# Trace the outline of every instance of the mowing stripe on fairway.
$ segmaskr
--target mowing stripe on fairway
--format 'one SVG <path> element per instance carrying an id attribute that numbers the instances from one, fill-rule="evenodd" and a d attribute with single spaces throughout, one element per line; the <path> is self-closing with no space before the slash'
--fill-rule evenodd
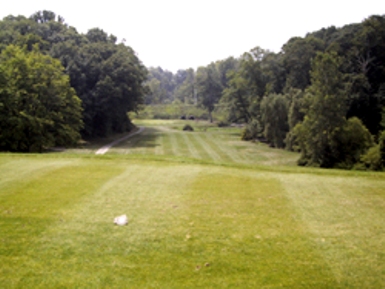
<path id="1" fill-rule="evenodd" d="M 183 136 L 184 142 L 186 146 L 187 144 L 188 151 L 191 157 L 199 159 L 201 157 L 193 143 L 191 142 L 190 133 L 184 133 Z"/>
<path id="2" fill-rule="evenodd" d="M 75 205 L 61 212 L 63 222 L 59 221 L 53 223 L 30 245 L 28 250 L 24 252 L 23 267 L 18 270 L 18 274 L 23 280 L 21 284 L 28 284 L 32 287 L 36 287 L 46 280 L 53 287 L 69 287 L 70 285 L 78 287 L 120 287 L 124 284 L 130 284 L 137 288 L 145 288 L 149 283 L 149 273 L 152 280 L 169 280 L 170 271 L 156 267 L 161 266 L 168 266 L 166 259 L 175 258 L 180 259 L 179 253 L 174 256 L 172 251 L 184 246 L 184 227 L 176 230 L 175 225 L 178 220 L 183 209 L 183 203 L 181 199 L 191 181 L 181 183 L 180 180 L 189 178 L 193 181 L 196 174 L 201 170 L 197 167 L 180 167 L 151 164 L 142 165 L 132 164 L 123 171 L 117 173 L 101 186 L 92 191 L 92 195 L 81 200 Z M 129 221 L 128 225 L 123 227 L 113 225 L 113 217 L 122 214 L 127 214 Z M 193 273 L 193 268 L 183 268 Z M 162 262 L 161 254 L 167 257 Z M 39 268 L 38 272 L 34 272 L 34 268 Z"/>
<path id="3" fill-rule="evenodd" d="M 117 158 L 59 156 L 50 154 L 39 156 L 0 156 L 0 179 L 3 173 L 13 179 L 0 187 L 0 288 L 7 288 L 228 288 L 385 288 L 385 223 L 385 176 L 379 173 L 344 172 L 303 169 L 303 174 L 293 168 L 277 171 L 242 167 L 240 169 L 217 165 Z M 26 166 L 24 172 L 40 166 L 44 160 L 53 170 L 39 169 L 37 173 L 25 174 L 22 179 L 17 179 L 18 166 Z M 125 213 L 130 221 L 127 226 L 115 226 L 112 218 Z M 149 136 L 139 146 L 151 145 L 154 138 Z M 205 151 L 197 146 L 198 152 Z"/>
<path id="4" fill-rule="evenodd" d="M 172 150 L 172 154 L 176 156 L 179 155 L 179 148 L 177 140 L 177 137 L 175 132 L 172 132 L 168 134 L 170 139 L 171 149 Z"/>
<path id="5" fill-rule="evenodd" d="M 202 136 L 209 145 L 213 148 L 215 152 L 217 152 L 221 159 L 228 162 L 231 161 L 236 162 L 237 160 L 237 158 L 235 158 L 224 149 L 225 145 L 223 145 L 219 142 L 221 142 L 220 138 L 219 140 L 216 135 L 211 133 L 209 134 L 205 133 L 207 134 L 203 134 Z"/>
<path id="6" fill-rule="evenodd" d="M 12 182 L 25 180 L 27 178 L 38 178 L 47 173 L 51 171 L 71 164 L 75 164 L 78 160 L 67 160 L 63 159 L 55 160 L 38 160 L 33 158 L 29 159 L 27 158 L 22 157 L 18 158 L 13 158 L 7 162 L 2 158 L 0 158 L 0 189 L 8 185 L 12 184 Z"/>
<path id="7" fill-rule="evenodd" d="M 174 121 L 165 121 L 160 125 L 149 127 L 141 134 L 123 142 L 110 149 L 110 153 L 117 154 L 134 154 L 157 155 L 163 155 L 193 158 L 207 160 L 212 160 L 218 163 L 222 161 L 229 163 L 276 165 L 295 165 L 298 154 L 280 150 L 273 150 L 263 144 L 256 144 L 239 140 L 238 131 L 231 129 L 221 129 L 213 128 L 207 130 L 202 122 L 195 132 L 189 133 L 182 131 L 180 126 L 185 123 Z M 141 122 L 142 125 L 149 125 L 149 122 Z"/>
<path id="8" fill-rule="evenodd" d="M 210 156 L 200 143 L 198 142 L 196 137 L 195 134 L 196 134 L 195 132 L 193 133 L 186 134 L 187 137 L 189 141 L 193 146 L 199 153 L 201 159 L 211 159 Z"/>
<path id="9" fill-rule="evenodd" d="M 223 134 L 219 134 L 212 140 L 215 142 L 219 149 L 220 149 L 230 157 L 234 162 L 239 163 L 243 163 L 245 162 L 244 158 L 241 157 L 238 152 L 231 144 L 229 141 L 229 139 L 227 135 L 226 138 Z"/>
<path id="10" fill-rule="evenodd" d="M 221 161 L 221 158 L 210 146 L 202 137 L 201 134 L 203 133 L 194 133 L 193 135 L 196 140 L 207 153 L 212 160 L 217 161 Z"/>
<path id="11" fill-rule="evenodd" d="M 158 155 L 164 155 L 164 153 L 163 146 L 164 148 L 163 139 L 163 134 L 159 129 L 155 128 L 156 139 L 155 146 L 154 151 L 153 149 L 153 154 Z"/>
<path id="12" fill-rule="evenodd" d="M 171 142 L 171 133 L 167 133 L 169 132 L 161 134 L 163 135 L 164 152 L 165 155 L 173 155 L 173 150 Z"/>
<path id="13" fill-rule="evenodd" d="M 350 178 L 335 178 L 305 175 L 307 176 L 286 176 L 282 181 L 288 195 L 300 213 L 309 230 L 314 236 L 315 245 L 329 265 L 337 280 L 346 287 L 353 288 L 381 288 L 385 283 L 385 276 L 383 266 L 385 259 L 384 249 L 385 245 L 385 210 L 375 210 L 380 207 L 385 208 L 385 180 L 376 181 Z M 384 234 L 372 234 L 380 231 Z"/>
<path id="14" fill-rule="evenodd" d="M 313 248 L 313 242 L 291 202 L 287 199 L 279 180 L 265 174 L 238 174 L 236 170 L 224 170 L 213 168 L 209 171 L 203 172 L 192 186 L 186 198 L 186 203 L 189 203 L 190 229 L 187 233 L 190 254 L 198 259 L 201 264 L 211 262 L 223 270 L 210 273 L 211 283 L 216 288 L 223 284 L 247 284 L 247 288 L 266 288 L 277 287 L 298 288 L 303 286 L 310 288 L 336 288 L 337 283 L 327 264 L 320 256 L 318 250 Z M 194 287 L 203 287 L 204 280 L 197 279 Z M 203 239 L 205 244 L 204 249 L 200 245 Z"/>
<path id="15" fill-rule="evenodd" d="M 174 132 L 173 135 L 173 144 L 175 145 L 175 149 L 174 150 L 176 153 L 173 155 L 180 156 L 185 156 L 188 152 L 187 146 L 186 145 L 183 141 L 182 134 L 179 132 Z"/>
<path id="16" fill-rule="evenodd" d="M 115 166 L 101 168 L 94 163 L 90 166 L 88 162 L 80 162 L 76 158 L 73 163 L 67 161 L 67 165 L 53 168 L 38 177 L 34 174 L 19 180 L 6 188 L 0 188 L 0 234 L 2 242 L 0 244 L 0 284 L 16 284 L 28 276 L 40 276 L 41 269 L 37 264 L 40 259 L 46 260 L 47 244 L 40 248 L 36 242 L 43 236 L 46 229 L 54 223 L 60 226 L 68 216 L 66 210 L 88 194 L 92 194 L 99 185 L 121 170 Z M 7 272 L 14 271 L 19 273 L 11 277 Z M 25 280 L 29 287 L 35 288 L 37 287 Z M 49 273 L 49 263 L 44 271 Z M 2 288 L 11 288 L 14 286 L 0 286 Z M 47 165 L 50 166 L 51 161 L 47 159 Z M 37 278 L 41 283 L 44 279 Z M 26 286 L 15 286 L 24 288 Z"/>

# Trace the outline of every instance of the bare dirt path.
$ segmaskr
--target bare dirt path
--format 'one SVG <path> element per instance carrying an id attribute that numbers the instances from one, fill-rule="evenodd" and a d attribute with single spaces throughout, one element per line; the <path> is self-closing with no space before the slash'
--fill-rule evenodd
<path id="1" fill-rule="evenodd" d="M 139 127 L 139 129 L 137 131 L 130 133 L 127 135 L 121 138 L 116 140 L 111 143 L 104 146 L 97 150 L 95 154 L 98 155 L 102 155 L 106 153 L 111 147 L 129 138 L 142 132 L 146 128 L 144 127 Z"/>

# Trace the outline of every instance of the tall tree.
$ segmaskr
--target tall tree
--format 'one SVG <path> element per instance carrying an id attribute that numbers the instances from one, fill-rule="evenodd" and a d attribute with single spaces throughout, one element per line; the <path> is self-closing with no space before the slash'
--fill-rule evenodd
<path id="1" fill-rule="evenodd" d="M 297 124 L 294 131 L 301 149 L 301 158 L 300 163 L 306 165 L 325 167 L 344 166 L 351 167 L 359 158 L 360 154 L 365 152 L 372 144 L 370 134 L 360 121 L 353 119 L 347 123 L 345 116 L 347 111 L 347 95 L 343 80 L 343 75 L 341 71 L 342 58 L 338 56 L 334 51 L 330 53 L 318 53 L 312 65 L 311 77 L 312 83 L 308 90 L 311 97 L 309 101 L 310 105 L 302 124 Z M 345 149 L 349 143 L 353 143 L 349 150 Z"/>
<path id="2" fill-rule="evenodd" d="M 182 75 L 182 70 L 179 70 L 175 76 L 176 82 L 176 86 L 174 92 L 174 99 L 186 104 L 197 104 L 196 94 L 195 83 L 195 73 L 192 68 L 185 70 L 183 70 L 183 74 Z M 180 81 L 183 79 L 183 82 Z M 180 76 L 183 75 L 183 77 Z"/>
<path id="3" fill-rule="evenodd" d="M 258 135 L 263 129 L 260 106 L 262 99 L 266 92 L 267 78 L 263 71 L 263 59 L 271 52 L 261 49 L 260 47 L 256 47 L 249 52 L 243 54 L 240 60 L 238 71 L 229 73 L 228 87 L 224 90 L 222 103 L 228 107 L 230 121 L 238 121 L 242 120 L 248 123 L 253 122 L 252 128 L 258 128 L 258 132 L 252 132 L 251 135 Z"/>
<path id="4" fill-rule="evenodd" d="M 70 88 L 69 77 L 63 73 L 63 68 L 59 61 L 40 53 L 36 48 L 32 53 L 11 45 L 2 51 L 0 59 L 0 149 L 12 151 L 40 152 L 45 148 L 56 145 L 68 146 L 74 144 L 80 137 L 80 130 L 83 124 L 81 117 L 81 100 L 76 96 L 74 88 Z"/>
<path id="5" fill-rule="evenodd" d="M 273 147 L 280 148 L 284 148 L 285 144 L 284 143 L 285 137 L 289 130 L 288 119 L 288 108 L 289 104 L 288 99 L 283 95 L 271 94 L 266 97 L 264 97 L 261 103 L 262 120 L 264 125 L 264 135 L 267 140 Z"/>
<path id="6" fill-rule="evenodd" d="M 197 71 L 196 79 L 198 96 L 200 101 L 200 104 L 208 110 L 209 118 L 211 123 L 213 121 L 212 114 L 216 104 L 218 103 L 221 97 L 222 93 L 222 88 L 218 74 L 214 63 L 212 63 L 206 67 L 199 67 Z"/>

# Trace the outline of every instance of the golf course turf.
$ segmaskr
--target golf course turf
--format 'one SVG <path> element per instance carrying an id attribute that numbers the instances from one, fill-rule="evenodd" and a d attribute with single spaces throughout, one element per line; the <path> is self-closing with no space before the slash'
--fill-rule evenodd
<path id="1" fill-rule="evenodd" d="M 191 122 L 195 132 L 182 132 L 183 122 L 140 121 L 139 125 L 146 126 L 143 132 L 111 148 L 105 155 L 97 156 L 94 151 L 108 143 L 91 144 L 86 148 L 38 155 L 0 154 L 0 288 L 385 288 L 385 173 L 380 173 L 302 168 L 295 166 L 296 154 L 270 148 L 263 144 L 239 141 L 239 128 L 217 128 L 208 124 Z M 114 218 L 125 213 L 128 218 L 128 226 L 116 226 L 113 222 Z"/>

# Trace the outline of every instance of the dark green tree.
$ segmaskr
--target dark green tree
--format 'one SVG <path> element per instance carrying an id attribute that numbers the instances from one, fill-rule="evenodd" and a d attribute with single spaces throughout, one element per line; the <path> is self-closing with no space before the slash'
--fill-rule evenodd
<path id="1" fill-rule="evenodd" d="M 217 103 L 218 103 L 222 95 L 222 91 L 223 89 L 220 82 L 219 76 L 214 63 L 212 63 L 206 67 L 199 67 L 197 71 L 196 78 L 197 92 L 200 103 L 203 107 L 207 109 L 209 116 L 210 122 L 213 122 L 212 113 Z"/>
<path id="2" fill-rule="evenodd" d="M 175 84 L 174 77 L 173 73 L 167 70 L 164 70 L 160 67 L 154 68 L 150 67 L 148 71 L 147 84 L 150 88 L 145 97 L 146 101 L 146 104 L 163 104 L 172 103 L 174 100 L 174 95 L 173 95 L 175 88 Z"/>
<path id="3" fill-rule="evenodd" d="M 174 100 L 178 100 L 182 103 L 189 104 L 197 104 L 196 92 L 195 83 L 195 74 L 194 70 L 191 68 L 187 70 L 183 70 L 183 74 L 182 75 L 182 70 L 179 70 L 175 76 L 176 82 L 176 86 L 174 92 Z"/>
<path id="4" fill-rule="evenodd" d="M 303 89 L 307 88 L 310 84 L 310 79 L 311 61 L 315 56 L 317 51 L 322 51 L 324 45 L 322 40 L 313 37 L 305 38 L 295 37 L 290 39 L 287 43 L 283 45 L 282 49 L 283 53 L 282 62 L 283 60 L 283 66 L 286 71 L 286 89 L 293 88 Z"/>
<path id="5" fill-rule="evenodd" d="M 263 72 L 262 65 L 263 58 L 270 52 L 264 50 L 259 47 L 256 47 L 249 52 L 243 54 L 239 62 L 239 67 L 237 71 L 228 73 L 228 87 L 224 89 L 222 104 L 227 106 L 229 113 L 228 120 L 234 122 L 243 121 L 250 123 L 254 120 L 253 128 L 259 127 L 258 130 L 262 130 L 260 104 L 266 90 L 267 79 Z M 261 131 L 254 134 L 258 135 Z"/>
<path id="6" fill-rule="evenodd" d="M 66 146 L 75 144 L 80 138 L 80 130 L 83 124 L 81 117 L 81 100 L 76 96 L 74 88 L 70 88 L 69 77 L 63 73 L 63 68 L 59 61 L 40 53 L 36 48 L 32 52 L 10 45 L 0 54 L 0 149 L 9 151 L 40 152 L 45 148 L 57 145 Z"/>
<path id="7" fill-rule="evenodd" d="M 294 132 L 300 145 L 302 155 L 300 160 L 302 164 L 325 167 L 332 167 L 339 161 L 337 158 L 337 149 L 336 138 L 342 129 L 346 121 L 345 117 L 347 108 L 347 97 L 346 92 L 343 86 L 343 76 L 340 70 L 342 59 L 338 57 L 336 53 L 319 53 L 314 60 L 311 74 L 312 84 L 307 91 L 312 95 L 311 103 L 302 124 L 297 125 Z"/>
<path id="8" fill-rule="evenodd" d="M 350 168 L 359 160 L 361 155 L 372 145 L 371 135 L 359 119 L 353 118 L 348 121 L 346 120 L 347 104 L 347 93 L 344 85 L 343 76 L 341 70 L 342 59 L 334 52 L 329 53 L 318 53 L 313 63 L 311 74 L 312 84 L 307 91 L 311 96 L 308 110 L 302 123 L 296 125 L 294 132 L 301 149 L 301 155 L 300 164 L 305 165 L 325 167 L 339 167 Z"/>
<path id="9" fill-rule="evenodd" d="M 304 93 L 302 90 L 290 88 L 287 94 L 286 93 L 286 98 L 289 100 L 290 104 L 288 112 L 288 119 L 289 131 L 286 136 L 285 143 L 285 149 L 292 151 L 298 151 L 298 144 L 294 135 L 293 130 L 295 126 L 303 121 L 305 115 L 306 107 L 306 100 L 304 97 Z"/>
<path id="10" fill-rule="evenodd" d="M 284 95 L 276 94 L 271 94 L 263 98 L 261 105 L 262 120 L 264 127 L 264 135 L 267 140 L 271 146 L 278 148 L 284 148 L 285 146 L 284 140 L 289 130 L 288 119 L 288 110 L 289 104 L 288 100 Z"/>

